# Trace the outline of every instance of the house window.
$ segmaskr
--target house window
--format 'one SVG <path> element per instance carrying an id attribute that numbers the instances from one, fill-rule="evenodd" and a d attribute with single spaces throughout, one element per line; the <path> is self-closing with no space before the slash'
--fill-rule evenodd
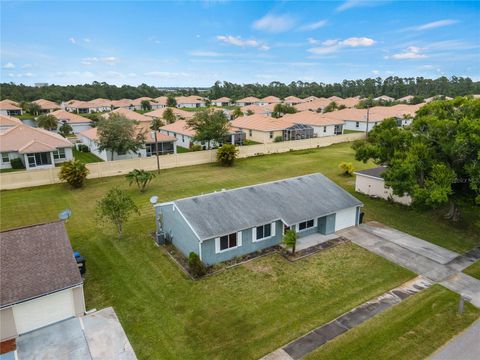
<path id="1" fill-rule="evenodd" d="M 40 166 L 49 165 L 53 162 L 51 162 L 51 157 L 50 153 L 46 152 L 42 153 L 28 153 L 27 156 L 29 167 L 35 167 Z"/>
<path id="2" fill-rule="evenodd" d="M 326 133 L 327 129 L 327 128 L 325 125 L 323 128 L 323 132 Z"/>
<path id="3" fill-rule="evenodd" d="M 3 153 L 1 153 L 1 159 L 2 163 L 10 163 L 9 154 L 5 152 Z"/>
<path id="4" fill-rule="evenodd" d="M 301 231 L 314 227 L 314 220 L 312 219 L 310 220 L 309 220 L 299 223 L 299 224 L 298 228 L 300 232 Z"/>
<path id="5" fill-rule="evenodd" d="M 125 155 L 127 153 L 126 150 L 118 150 L 117 153 L 117 155 Z"/>
<path id="6" fill-rule="evenodd" d="M 60 148 L 53 152 L 54 158 L 55 160 L 62 159 L 66 159 L 65 149 L 64 148 Z"/>
<path id="7" fill-rule="evenodd" d="M 182 142 L 185 142 L 185 139 L 183 134 L 182 137 Z"/>
<path id="8" fill-rule="evenodd" d="M 256 227 L 256 240 L 260 240 L 271 237 L 272 235 L 272 224 L 268 224 L 264 225 Z"/>
<path id="9" fill-rule="evenodd" d="M 219 248 L 220 251 L 224 251 L 229 249 L 237 247 L 237 233 L 231 233 L 233 234 L 226 235 L 219 238 L 220 245 Z"/>
<path id="10" fill-rule="evenodd" d="M 249 133 L 249 137 L 252 137 L 252 131 L 250 128 Z"/>
<path id="11" fill-rule="evenodd" d="M 274 134 L 275 133 L 271 132 L 269 134 L 270 139 L 272 139 Z"/>
<path id="12" fill-rule="evenodd" d="M 359 128 L 359 121 L 357 121 L 355 127 L 358 128 Z"/>

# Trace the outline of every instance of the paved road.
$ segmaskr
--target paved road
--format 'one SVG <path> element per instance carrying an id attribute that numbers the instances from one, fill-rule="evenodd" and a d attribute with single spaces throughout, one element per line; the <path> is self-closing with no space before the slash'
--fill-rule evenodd
<path id="1" fill-rule="evenodd" d="M 431 360 L 476 360 L 480 359 L 480 319 L 475 322 L 466 330 L 447 343 L 429 358 Z"/>

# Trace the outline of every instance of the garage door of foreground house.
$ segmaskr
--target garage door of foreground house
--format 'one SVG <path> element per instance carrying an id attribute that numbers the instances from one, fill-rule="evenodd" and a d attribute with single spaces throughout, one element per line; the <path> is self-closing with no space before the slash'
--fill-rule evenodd
<path id="1" fill-rule="evenodd" d="M 18 334 L 22 334 L 51 324 L 75 316 L 73 297 L 72 289 L 69 289 L 18 304 L 13 307 L 14 318 Z"/>

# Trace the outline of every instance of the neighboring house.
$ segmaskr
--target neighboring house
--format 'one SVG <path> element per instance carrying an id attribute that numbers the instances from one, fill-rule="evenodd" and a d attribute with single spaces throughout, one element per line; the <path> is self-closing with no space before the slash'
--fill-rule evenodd
<path id="1" fill-rule="evenodd" d="M 339 106 L 342 105 L 348 108 L 351 108 L 356 106 L 360 101 L 359 97 L 349 97 L 351 98 L 340 99 L 342 100 L 335 101 Z"/>
<path id="2" fill-rule="evenodd" d="M 186 148 L 190 148 L 191 144 L 198 144 L 204 146 L 206 145 L 199 142 L 194 142 L 193 138 L 195 135 L 195 131 L 187 126 L 186 120 L 177 120 L 176 122 L 163 126 L 160 130 L 161 133 L 165 135 L 174 137 L 177 141 L 177 145 Z"/>
<path id="3" fill-rule="evenodd" d="M 193 96 L 185 96 L 175 97 L 177 105 L 175 105 L 179 108 L 194 108 L 205 107 L 206 105 L 205 101 L 202 97 L 191 95 Z"/>
<path id="4" fill-rule="evenodd" d="M 281 103 L 281 99 L 277 98 L 279 97 L 272 96 L 268 96 L 261 99 L 260 100 L 259 105 L 263 106 L 266 105 L 272 104 L 274 105 L 280 103 Z"/>
<path id="5" fill-rule="evenodd" d="M 376 167 L 378 168 L 373 168 L 359 171 L 355 172 L 356 178 L 355 185 L 355 189 L 357 192 L 365 194 L 372 197 L 376 197 L 381 198 L 387 200 L 391 200 L 398 203 L 405 205 L 410 205 L 412 201 L 411 197 L 408 195 L 401 196 L 393 195 L 393 192 L 391 188 L 385 186 L 385 182 L 382 175 L 386 169 L 385 167 Z"/>
<path id="6" fill-rule="evenodd" d="M 5 115 L 0 114 L 0 133 L 3 131 L 15 126 L 24 124 L 22 122 L 22 121 L 17 118 L 11 116 Z"/>
<path id="7" fill-rule="evenodd" d="M 345 228 L 358 225 L 362 203 L 322 174 L 317 173 L 283 180 L 187 198 L 155 205 L 157 221 L 157 236 L 160 243 L 166 238 L 187 258 L 191 252 L 196 253 L 204 263 L 210 265 L 225 261 L 276 245 L 281 243 L 285 231 L 291 229 L 300 237 L 318 233 L 328 235 Z"/>
<path id="8" fill-rule="evenodd" d="M 273 112 L 275 104 L 267 104 L 262 106 L 260 105 L 249 105 L 241 107 L 240 109 L 244 115 L 248 115 L 249 112 L 252 112 L 254 114 L 258 114 L 262 115 L 271 116 Z"/>
<path id="9" fill-rule="evenodd" d="M 335 101 L 335 102 L 343 100 L 343 98 L 336 96 L 331 96 L 327 99 L 331 101 L 329 102 L 334 101 Z"/>
<path id="10" fill-rule="evenodd" d="M 117 109 L 101 115 L 104 118 L 108 118 L 110 114 L 116 114 L 121 115 L 127 118 L 127 119 L 139 122 L 151 122 L 152 118 L 131 110 L 123 108 L 117 108 Z"/>
<path id="11" fill-rule="evenodd" d="M 111 100 L 99 98 L 89 101 L 71 100 L 64 104 L 63 105 L 67 111 L 78 113 L 89 113 L 104 112 L 111 111 L 113 103 Z"/>
<path id="12" fill-rule="evenodd" d="M 154 99 L 153 99 L 157 104 L 157 108 L 162 108 L 167 107 L 167 103 L 168 97 L 166 96 L 161 96 Z"/>
<path id="13" fill-rule="evenodd" d="M 243 116 L 231 121 L 231 126 L 245 133 L 246 139 L 262 143 L 270 143 L 280 140 L 282 141 L 306 139 L 314 137 L 314 131 L 312 127 L 307 125 L 297 124 L 283 118 L 274 118 L 262 115 L 256 114 L 255 115 Z"/>
<path id="14" fill-rule="evenodd" d="M 414 97 L 415 96 L 409 95 L 402 97 L 396 100 L 399 102 L 403 103 L 407 103 L 411 101 Z"/>
<path id="15" fill-rule="evenodd" d="M 446 96 L 441 95 L 437 95 L 425 99 L 424 102 L 427 103 L 437 100 L 443 100 L 441 99 L 448 100 L 452 100 L 453 98 Z"/>
<path id="16" fill-rule="evenodd" d="M 222 107 L 224 106 L 228 106 L 232 105 L 232 102 L 230 98 L 226 97 L 222 97 L 211 101 L 211 104 L 214 106 Z"/>
<path id="17" fill-rule="evenodd" d="M 307 98 L 303 99 L 304 102 L 308 102 L 313 101 L 319 99 L 318 97 L 314 96 L 308 96 Z"/>
<path id="18" fill-rule="evenodd" d="M 58 110 L 51 113 L 51 115 L 57 119 L 59 123 L 58 127 L 60 127 L 62 123 L 68 123 L 72 128 L 73 133 L 76 134 L 91 128 L 91 120 L 83 116 L 78 115 L 74 113 L 69 112 L 65 110 Z"/>
<path id="19" fill-rule="evenodd" d="M 11 168 L 11 160 L 15 158 L 20 158 L 27 170 L 39 168 L 51 168 L 60 163 L 73 159 L 72 148 L 72 143 L 58 134 L 43 129 L 30 127 L 30 126 L 20 124 L 15 126 L 11 127 L 0 133 L 1 169 Z"/>
<path id="20" fill-rule="evenodd" d="M 331 100 L 324 98 L 318 98 L 316 99 L 296 104 L 294 106 L 297 111 L 305 111 L 309 110 L 313 111 L 317 111 L 321 112 L 328 105 L 332 102 Z"/>
<path id="21" fill-rule="evenodd" d="M 173 112 L 177 119 L 182 120 L 193 118 L 195 114 L 195 112 L 187 111 L 176 108 L 170 108 Z M 158 118 L 163 119 L 163 115 L 167 107 L 165 107 L 149 112 L 143 114 L 143 115 L 152 118 Z"/>
<path id="22" fill-rule="evenodd" d="M 23 334 L 67 319 L 83 315 L 85 311 L 85 305 L 82 280 L 63 221 L 54 222 L 23 227 L 0 232 L 1 241 L 0 252 L 0 262 L 1 266 L 0 279 L 1 286 L 0 297 L 0 342 L 7 347 L 15 347 L 15 339 Z M 54 358 L 62 354 L 51 354 Z"/>
<path id="23" fill-rule="evenodd" d="M 316 137 L 339 135 L 343 133 L 343 126 L 344 122 L 341 120 L 329 118 L 327 114 L 322 114 L 310 111 L 304 111 L 291 114 L 286 114 L 281 118 L 293 123 L 298 124 L 308 125 L 312 127 Z"/>
<path id="24" fill-rule="evenodd" d="M 130 151 L 123 153 L 114 152 L 113 156 L 113 160 L 120 160 L 131 159 L 141 157 L 146 157 L 155 156 L 157 146 L 159 155 L 173 154 L 176 153 L 176 138 L 157 132 L 157 144 L 156 146 L 154 133 L 150 129 L 150 122 L 142 122 L 136 125 L 136 129 L 137 133 L 143 133 L 145 137 L 145 143 L 143 147 L 136 152 Z M 103 150 L 99 150 L 97 128 L 91 128 L 91 129 L 84 131 L 79 134 L 80 141 L 88 147 L 91 152 L 100 158 L 105 161 L 112 161 L 112 155 L 111 151 Z"/>
<path id="25" fill-rule="evenodd" d="M 236 105 L 241 107 L 251 105 L 259 105 L 261 102 L 261 100 L 255 97 L 251 96 L 250 97 L 246 97 L 238 100 L 236 101 Z"/>
<path id="26" fill-rule="evenodd" d="M 45 113 L 50 113 L 61 108 L 62 107 L 58 104 L 54 102 L 47 100 L 43 99 L 39 99 L 32 102 L 33 103 L 38 104 L 41 109 L 41 113 L 47 114 Z"/>
<path id="27" fill-rule="evenodd" d="M 383 95 L 378 97 L 377 97 L 372 100 L 377 101 L 391 102 L 395 101 L 395 98 L 389 96 Z"/>
<path id="28" fill-rule="evenodd" d="M 152 110 L 164 107 L 163 105 L 159 104 L 153 99 L 149 97 L 141 97 L 131 101 L 131 105 L 135 108 L 129 110 L 143 110 L 141 105 L 143 101 L 149 101 Z"/>
<path id="29" fill-rule="evenodd" d="M 132 100 L 130 99 L 121 99 L 119 100 L 114 100 L 111 102 L 111 106 L 115 109 L 120 108 L 131 110 L 134 110 L 135 108 L 136 107 L 132 104 Z"/>
<path id="30" fill-rule="evenodd" d="M 6 99 L 7 100 L 4 100 L 0 101 L 0 115 L 17 116 L 24 114 L 22 110 L 19 106 L 19 104 L 14 102 L 14 101 Z"/>
<path id="31" fill-rule="evenodd" d="M 289 96 L 285 98 L 283 102 L 288 105 L 292 105 L 291 106 L 299 104 L 304 102 L 304 100 L 299 98 L 295 96 Z"/>

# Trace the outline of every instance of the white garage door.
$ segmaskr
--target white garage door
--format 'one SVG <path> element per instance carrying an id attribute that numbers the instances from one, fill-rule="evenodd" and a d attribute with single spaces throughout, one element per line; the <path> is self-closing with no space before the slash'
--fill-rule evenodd
<path id="1" fill-rule="evenodd" d="M 335 227 L 335 231 L 337 231 L 348 227 L 353 226 L 356 224 L 356 207 L 351 207 L 353 208 L 349 208 L 341 210 L 336 213 Z"/>
<path id="2" fill-rule="evenodd" d="M 13 308 L 15 323 L 19 334 L 25 333 L 74 316 L 75 315 L 72 289 L 68 289 L 23 303 L 15 305 Z"/>

